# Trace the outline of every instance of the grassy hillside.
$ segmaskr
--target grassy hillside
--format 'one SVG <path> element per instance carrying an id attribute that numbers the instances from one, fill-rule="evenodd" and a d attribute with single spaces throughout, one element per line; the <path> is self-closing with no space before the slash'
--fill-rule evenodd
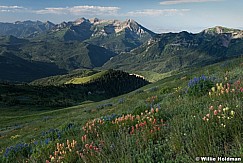
<path id="1" fill-rule="evenodd" d="M 72 71 L 67 74 L 63 75 L 59 75 L 43 78 L 35 80 L 30 83 L 32 85 L 42 85 L 46 86 L 51 85 L 62 85 L 66 83 L 75 78 L 79 78 L 88 77 L 95 74 L 99 72 L 99 71 L 91 69 L 77 69 Z"/>
<path id="2" fill-rule="evenodd" d="M 82 84 L 92 81 L 90 80 L 95 80 L 99 78 L 108 72 L 105 70 L 103 71 L 101 71 L 89 76 L 81 77 L 72 78 L 72 79 L 64 83 L 67 84 Z"/>
<path id="3" fill-rule="evenodd" d="M 30 84 L 20 84 L 16 85 L 7 83 L 0 83 L 0 107 L 14 106 L 39 107 L 57 107 L 57 108 L 77 105 L 85 101 L 99 101 L 133 91 L 134 90 L 149 83 L 149 82 L 145 80 L 121 71 L 108 70 L 99 72 L 95 71 L 87 70 L 88 71 L 83 70 L 81 74 L 74 70 L 73 74 L 66 75 L 47 78 L 36 81 Z M 63 81 L 72 80 L 77 83 L 59 83 L 58 79 L 60 79 Z M 88 77 L 80 78 L 76 78 L 78 74 L 79 75 L 87 76 Z M 128 82 L 129 84 L 125 83 Z"/>
<path id="4" fill-rule="evenodd" d="M 42 162 L 47 160 L 54 162 L 58 161 L 71 162 L 183 162 L 195 162 L 196 157 L 202 156 L 225 157 L 243 157 L 243 153 L 241 145 L 243 141 L 242 137 L 243 129 L 241 124 L 243 115 L 242 109 L 243 105 L 242 100 L 243 96 L 242 73 L 242 68 L 243 58 L 230 60 L 198 69 L 191 69 L 186 72 L 168 77 L 127 94 L 99 102 L 90 102 L 73 107 L 52 111 L 41 110 L 38 112 L 29 110 L 28 115 L 24 115 L 28 110 L 19 111 L 16 115 L 16 108 L 2 108 L 0 118 L 1 122 L 0 126 L 1 130 L 0 145 L 1 160 L 4 162 L 22 162 L 23 160 L 33 162 L 38 161 Z"/>

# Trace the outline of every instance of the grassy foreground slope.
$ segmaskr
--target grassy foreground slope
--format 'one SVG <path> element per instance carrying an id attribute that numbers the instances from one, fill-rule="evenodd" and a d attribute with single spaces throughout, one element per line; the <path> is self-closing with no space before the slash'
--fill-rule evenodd
<path id="1" fill-rule="evenodd" d="M 195 162 L 196 157 L 200 156 L 227 157 L 239 157 L 243 158 L 243 152 L 242 148 L 243 140 L 242 134 L 243 128 L 241 124 L 243 119 L 243 87 L 242 80 L 243 73 L 242 71 L 243 61 L 242 57 L 208 66 L 200 69 L 193 69 L 187 72 L 165 78 L 155 83 L 143 87 L 135 91 L 124 95 L 99 102 L 93 103 L 88 103 L 77 106 L 54 111 L 40 111 L 39 113 L 33 112 L 33 114 L 25 115 L 26 110 L 22 111 L 22 115 L 15 115 L 15 112 L 10 108 L 5 110 L 0 116 L 1 124 L 0 150 L 2 162 L 23 162 L 23 160 L 30 162 L 56 162 L 60 161 L 67 162 L 182 162 Z"/>

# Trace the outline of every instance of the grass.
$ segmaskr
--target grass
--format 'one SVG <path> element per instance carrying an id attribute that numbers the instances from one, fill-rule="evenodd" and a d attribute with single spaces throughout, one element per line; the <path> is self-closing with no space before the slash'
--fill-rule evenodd
<path id="1" fill-rule="evenodd" d="M 138 75 L 144 76 L 144 78 L 150 82 L 154 82 L 153 83 L 158 81 L 162 79 L 167 77 L 172 76 L 173 72 L 171 71 L 172 72 L 163 73 L 159 73 L 151 71 L 138 71 L 134 73 L 136 74 L 140 74 Z"/>
<path id="2" fill-rule="evenodd" d="M 99 102 L 88 102 L 78 106 L 56 110 L 28 111 L 27 109 L 19 110 L 16 116 L 14 111 L 18 108 L 4 109 L 4 114 L 0 116 L 0 135 L 0 153 L 6 154 L 6 147 L 13 146 L 11 151 L 7 157 L 2 157 L 2 162 L 23 162 L 23 160 L 30 162 L 43 162 L 47 160 L 51 162 L 56 162 L 59 160 L 66 162 L 195 162 L 195 158 L 201 156 L 224 157 L 239 157 L 243 158 L 243 136 L 242 138 L 243 129 L 241 124 L 243 119 L 243 95 L 240 91 L 240 87 L 242 87 L 242 80 L 243 72 L 241 72 L 243 60 L 239 58 L 198 69 L 194 69 L 180 74 L 168 77 L 124 95 Z M 189 95 L 185 93 L 188 88 L 188 82 L 195 77 L 199 77 L 203 74 L 211 78 L 216 88 L 216 83 L 222 83 L 222 86 L 231 84 L 230 90 L 228 94 L 220 92 L 222 88 L 213 90 L 209 90 L 203 95 L 195 93 Z M 31 148 L 31 153 L 28 148 L 21 145 L 15 146 L 16 143 L 27 143 Z M 214 115 L 215 110 L 220 109 L 219 105 L 223 105 L 221 112 Z M 241 82 L 238 88 L 234 83 L 238 80 Z M 204 117 L 210 114 L 208 120 L 204 120 Z M 234 92 L 232 89 L 239 90 L 238 94 Z M 218 116 L 224 117 L 225 115 L 226 119 L 219 119 Z M 229 107 L 229 111 L 223 109 Z M 231 111 L 234 111 L 234 115 L 231 115 Z M 194 91 L 201 91 L 196 89 Z"/>
<path id="3" fill-rule="evenodd" d="M 94 74 L 90 76 L 84 77 L 80 77 L 82 78 L 78 77 L 74 78 L 66 82 L 65 84 L 83 84 L 88 82 L 92 80 L 98 79 L 99 78 L 107 72 L 106 70 L 99 72 Z"/>

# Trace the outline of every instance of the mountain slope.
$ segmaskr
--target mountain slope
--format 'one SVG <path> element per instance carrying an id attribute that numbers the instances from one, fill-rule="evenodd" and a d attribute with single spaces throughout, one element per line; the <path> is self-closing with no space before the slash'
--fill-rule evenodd
<path id="1" fill-rule="evenodd" d="M 34 60 L 38 61 L 55 63 L 57 65 L 61 68 L 63 68 L 67 70 L 72 70 L 80 68 L 90 68 L 99 67 L 101 66 L 112 57 L 116 55 L 115 53 L 109 51 L 104 48 L 94 45 L 85 43 L 75 42 L 71 42 L 67 43 L 59 41 L 44 42 L 42 41 L 40 42 L 32 42 L 23 46 L 21 54 L 28 54 L 31 56 L 31 60 Z"/>
<path id="2" fill-rule="evenodd" d="M 7 52 L 3 52 L 1 53 L 0 54 L 0 81 L 2 80 L 15 81 L 31 81 L 36 79 L 54 75 L 61 74 L 65 73 L 65 70 L 59 69 L 56 65 L 51 63 L 35 62 L 31 62 L 23 59 L 11 53 Z"/>
<path id="3" fill-rule="evenodd" d="M 237 30 L 232 30 L 221 27 L 216 27 L 215 29 L 205 30 L 203 32 L 196 34 L 186 32 L 174 33 L 167 33 L 158 35 L 141 46 L 135 49 L 129 53 L 124 53 L 117 56 L 113 58 L 109 61 L 102 67 L 106 68 L 111 68 L 127 70 L 136 70 L 153 71 L 162 73 L 183 68 L 196 66 L 200 67 L 212 63 L 229 58 L 241 55 L 243 54 L 243 31 Z"/>
<path id="4" fill-rule="evenodd" d="M 11 54 L 11 58 L 7 55 L 5 55 L 0 59 L 1 65 L 0 65 L 2 73 L 1 80 L 24 81 L 30 81 L 38 78 L 48 77 L 46 76 L 62 74 L 64 72 L 69 71 L 80 68 L 92 68 L 101 66 L 112 57 L 116 55 L 116 54 L 104 48 L 94 45 L 86 43 L 74 42 L 70 42 L 68 43 L 60 41 L 35 41 L 17 38 L 13 36 L 0 37 L 0 53 L 6 54 Z M 16 67 L 15 65 L 19 65 L 20 63 L 25 70 L 24 66 L 28 66 L 27 72 L 31 70 L 31 73 L 26 73 Z M 22 75 L 26 77 L 18 77 L 18 75 Z M 11 65 L 8 64 L 9 60 L 11 60 Z M 12 67 L 7 70 L 8 65 Z M 38 71 L 35 71 L 37 67 Z M 8 78 L 7 76 L 3 74 L 7 74 Z M 45 66 L 42 68 L 40 67 Z M 50 71 L 50 73 L 47 72 Z"/>

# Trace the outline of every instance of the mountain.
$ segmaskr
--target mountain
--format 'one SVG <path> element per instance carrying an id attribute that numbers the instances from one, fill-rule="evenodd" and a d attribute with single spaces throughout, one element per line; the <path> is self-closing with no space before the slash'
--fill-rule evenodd
<path id="1" fill-rule="evenodd" d="M 36 39 L 42 39 L 44 38 L 49 40 L 52 39 L 56 39 L 67 42 L 72 41 L 84 41 L 88 43 L 103 47 L 107 49 L 116 53 L 126 52 L 131 50 L 141 45 L 155 35 L 153 32 L 145 28 L 133 20 L 129 19 L 125 21 L 111 20 L 101 20 L 96 18 L 90 19 L 81 18 L 74 21 L 65 22 L 58 24 L 51 30 L 46 34 L 41 35 Z"/>
<path id="2" fill-rule="evenodd" d="M 20 53 L 23 57 L 27 56 L 26 59 L 28 59 L 27 57 L 32 60 L 50 63 L 55 63 L 59 67 L 68 70 L 72 70 L 80 68 L 89 68 L 100 67 L 112 57 L 114 57 L 116 54 L 102 47 L 101 47 L 87 43 L 77 42 L 78 41 L 72 42 L 64 42 L 60 41 L 56 40 L 58 41 L 49 41 L 31 42 L 22 46 L 21 49 L 21 53 Z"/>
<path id="3" fill-rule="evenodd" d="M 23 81 L 31 81 L 36 79 L 45 77 L 53 75 L 63 74 L 65 72 L 80 68 L 89 68 L 100 67 L 112 57 L 116 55 L 116 54 L 102 47 L 101 47 L 87 43 L 78 42 L 76 41 L 72 42 L 54 41 L 53 40 L 47 41 L 34 41 L 30 39 L 23 39 L 17 38 L 13 36 L 6 36 L 4 37 L 0 37 L 0 54 L 2 54 L 0 60 L 0 65 L 1 75 L 0 80 Z"/>
<path id="4" fill-rule="evenodd" d="M 110 60 L 103 66 L 105 69 L 110 68 L 120 69 L 124 70 L 149 71 L 153 71 L 161 73 L 168 72 L 174 70 L 180 70 L 181 68 L 194 67 L 198 67 L 206 65 L 213 63 L 233 57 L 243 55 L 243 31 L 221 27 L 216 27 L 214 28 L 210 28 L 196 34 L 189 33 L 184 31 L 179 33 L 166 33 L 157 35 L 151 39 L 141 46 L 135 49 L 128 53 L 123 53 L 115 57 Z"/>
<path id="5" fill-rule="evenodd" d="M 52 29 L 52 28 L 56 25 L 48 21 L 47 22 L 35 21 L 26 21 L 20 22 L 22 21 L 18 21 L 14 23 L 4 23 L 0 22 L 0 36 L 5 36 L 12 35 L 16 37 L 22 37 L 20 38 L 28 37 L 32 37 L 39 34 L 40 33 L 42 33 Z"/>
<path id="6" fill-rule="evenodd" d="M 44 63 L 54 65 L 59 69 L 67 71 L 71 71 L 75 69 L 84 68 L 91 68 L 100 67 L 113 57 L 120 53 L 129 51 L 141 45 L 155 35 L 154 33 L 143 27 L 133 20 L 130 19 L 125 21 L 111 20 L 89 19 L 81 18 L 74 21 L 59 23 L 61 24 L 54 24 L 50 22 L 28 21 L 11 23 L 0 23 L 0 52 L 6 52 L 11 54 L 17 58 L 29 63 L 35 63 L 33 62 Z M 34 78 L 30 76 L 25 78 L 28 80 L 24 80 L 21 77 L 21 81 L 28 81 L 37 77 L 40 73 L 38 70 Z M 10 78 L 5 78 L 4 76 L 0 79 L 5 80 L 14 79 L 14 76 Z M 48 77 L 45 75 L 40 75 L 40 77 Z M 30 66 L 31 64 L 26 64 Z"/>
<path id="7" fill-rule="evenodd" d="M 103 66 L 104 69 L 121 69 L 132 73 L 141 72 L 142 76 L 144 71 L 147 74 L 152 71 L 156 74 L 165 73 L 173 71 L 179 71 L 184 68 L 199 67 L 237 56 L 242 55 L 243 47 L 243 30 L 232 29 L 219 26 L 212 28 L 206 29 L 199 33 L 195 34 L 189 33 L 185 31 L 178 33 L 170 33 L 156 34 L 145 28 L 132 19 L 124 21 L 112 20 L 101 20 L 96 18 L 90 19 L 81 18 L 74 21 L 64 22 L 56 25 L 50 22 L 43 23 L 38 21 L 36 22 L 29 21 L 12 23 L 11 25 L 16 28 L 15 33 L 18 37 L 11 35 L 0 37 L 0 53 L 6 52 L 15 56 L 12 60 L 17 59 L 27 62 L 29 66 L 35 63 L 41 63 L 55 66 L 54 75 L 61 75 L 55 72 L 69 72 L 76 69 L 90 69 Z M 41 77 L 47 77 L 48 73 L 43 74 L 38 70 L 34 78 L 30 76 L 25 79 L 21 77 L 21 81 L 30 81 L 29 79 L 36 79 L 39 73 Z M 14 75 L 6 80 L 14 80 Z M 7 67 L 5 63 L 1 62 L 3 67 Z M 34 29 L 29 32 L 26 32 L 27 29 Z M 10 75 L 15 73 L 8 72 Z M 0 78 L 4 80 L 4 76 Z"/>

